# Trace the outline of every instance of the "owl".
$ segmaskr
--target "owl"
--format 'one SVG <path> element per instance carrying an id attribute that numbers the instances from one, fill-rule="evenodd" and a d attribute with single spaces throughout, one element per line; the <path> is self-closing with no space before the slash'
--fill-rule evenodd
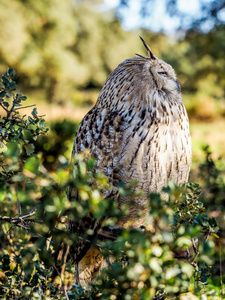
<path id="1" fill-rule="evenodd" d="M 105 174 L 112 188 L 104 194 L 105 198 L 113 196 L 119 207 L 132 201 L 130 197 L 118 195 L 118 185 L 121 181 L 126 184 L 133 180 L 137 182 L 137 189 L 144 190 L 145 196 L 135 199 L 130 206 L 128 212 L 118 225 L 123 226 L 141 226 L 145 223 L 148 212 L 148 199 L 147 195 L 151 192 L 160 193 L 170 180 L 180 185 L 187 182 L 190 170 L 192 151 L 188 117 L 182 99 L 180 86 L 173 68 L 168 64 L 155 56 L 145 41 L 141 39 L 148 53 L 148 57 L 137 54 L 137 56 L 126 60 L 119 64 L 106 80 L 101 90 L 95 105 L 82 120 L 76 134 L 72 155 L 75 155 L 89 148 L 92 155 L 96 161 L 96 170 Z M 91 246 L 94 235 L 86 242 L 82 242 L 75 251 L 76 262 L 79 273 L 79 283 L 84 286 L 93 279 L 103 263 L 100 252 Z M 97 235 L 102 225 L 88 215 L 75 230 L 91 228 Z M 141 210 L 141 217 L 136 214 Z"/>

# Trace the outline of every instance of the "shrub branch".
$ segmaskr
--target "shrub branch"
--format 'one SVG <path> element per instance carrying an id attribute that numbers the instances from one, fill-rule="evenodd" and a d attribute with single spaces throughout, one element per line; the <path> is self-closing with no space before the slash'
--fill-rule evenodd
<path id="1" fill-rule="evenodd" d="M 30 228 L 30 223 L 33 223 L 38 221 L 37 219 L 31 218 L 30 217 L 36 214 L 36 207 L 29 212 L 27 214 L 16 217 L 2 216 L 0 216 L 0 221 L 7 222 L 14 226 L 16 226 L 24 229 L 27 230 Z"/>

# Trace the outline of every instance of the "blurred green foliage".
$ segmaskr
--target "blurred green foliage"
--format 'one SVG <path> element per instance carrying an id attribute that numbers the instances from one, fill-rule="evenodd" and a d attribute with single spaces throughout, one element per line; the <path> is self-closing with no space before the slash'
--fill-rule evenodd
<path id="1" fill-rule="evenodd" d="M 190 117 L 198 119 L 211 120 L 225 115 L 224 97 L 225 71 L 224 55 L 225 47 L 224 23 L 217 23 L 209 32 L 202 32 L 193 26 L 192 30 L 179 32 L 176 38 L 166 36 L 163 32 L 153 33 L 146 29 L 138 29 L 132 32 L 123 30 L 120 21 L 115 11 L 106 9 L 102 1 L 74 1 L 70 0 L 60 1 L 28 0 L 2 0 L 0 4 L 0 24 L 2 33 L 0 37 L 0 69 L 2 73 L 8 65 L 16 69 L 21 74 L 23 89 L 27 90 L 29 94 L 39 91 L 43 92 L 42 97 L 48 102 L 66 103 L 80 98 L 80 89 L 100 89 L 109 73 L 121 62 L 137 53 L 143 54 L 144 50 L 137 36 L 142 35 L 151 47 L 154 53 L 172 65 L 176 71 L 183 91 L 184 100 Z M 215 17 L 219 10 L 213 6 L 222 1 L 210 1 L 213 2 L 207 16 Z M 168 1 L 171 13 L 179 15 L 176 1 Z M 154 13 L 154 0 L 142 1 L 143 6 L 150 5 Z M 130 1 L 121 1 L 120 5 Z M 96 99 L 96 95 L 89 97 Z"/>
<path id="2" fill-rule="evenodd" d="M 8 139 L 1 140 L 5 147 L 1 153 L 0 167 L 5 171 L 1 184 L 0 195 L 0 218 L 2 229 L 0 233 L 0 299 L 154 299 L 160 299 L 174 297 L 180 298 L 188 292 L 191 297 L 205 295 L 210 299 L 219 299 L 222 291 L 218 272 L 212 276 L 211 268 L 218 258 L 217 239 L 218 227 L 215 219 L 207 214 L 204 207 L 208 204 L 200 200 L 201 194 L 198 184 L 189 182 L 186 187 L 178 187 L 171 183 L 163 191 L 169 195 L 169 200 L 165 201 L 157 194 L 149 194 L 149 215 L 145 230 L 132 228 L 122 229 L 115 241 L 103 240 L 96 241 L 100 246 L 103 257 L 111 259 L 112 263 L 110 267 L 103 269 L 89 290 L 85 290 L 74 284 L 74 267 L 69 251 L 64 257 L 64 268 L 58 269 L 56 258 L 57 252 L 63 241 L 65 249 L 76 247 L 76 243 L 82 238 L 68 229 L 68 219 L 77 222 L 89 214 L 102 221 L 103 226 L 115 225 L 128 208 L 118 209 L 114 199 L 103 199 L 103 191 L 108 188 L 107 179 L 101 174 L 94 172 L 95 161 L 85 153 L 78 155 L 71 163 L 62 153 L 65 149 L 58 145 L 71 137 L 71 123 L 65 122 L 52 124 L 52 130 L 57 133 L 54 140 L 49 133 L 44 142 L 55 149 L 54 156 L 55 160 L 52 165 L 48 165 L 44 157 L 48 152 L 44 153 L 44 147 L 35 152 L 34 145 L 39 145 L 37 141 L 47 132 L 44 126 L 39 127 L 39 123 L 45 125 L 35 110 L 30 116 L 22 118 L 13 113 L 9 119 L 3 115 L 1 126 L 7 124 Z M 2 105 L 8 109 L 13 106 L 14 100 L 18 104 L 26 100 L 24 96 L 15 94 L 5 98 Z M 15 73 L 11 69 L 2 77 L 3 89 L 14 85 Z M 127 186 L 120 184 L 119 193 L 133 195 L 134 183 Z M 67 192 L 70 185 L 77 190 L 77 197 L 68 199 Z M 24 151 L 24 142 L 31 147 L 33 151 Z M 19 136 L 15 133 L 19 126 L 23 126 Z M 24 136 L 28 136 L 32 133 L 34 139 L 25 140 Z M 199 247 L 193 245 L 197 236 Z M 73 171 L 74 165 L 76 175 L 74 180 Z M 212 177 L 216 177 L 217 172 L 212 172 Z M 209 164 L 214 165 L 208 155 Z"/>
<path id="3" fill-rule="evenodd" d="M 131 33 L 127 33 L 122 30 L 120 24 L 113 15 L 101 13 L 90 1 L 50 1 L 46 5 L 46 1 L 42 0 L 38 2 L 34 0 L 25 0 L 27 1 L 14 0 L 10 2 L 3 0 L 0 5 L 0 23 L 3 33 L 0 38 L 0 55 L 1 67 L 9 65 L 15 68 L 20 73 L 23 78 L 23 84 L 27 88 L 43 89 L 47 92 L 45 96 L 48 101 L 65 101 L 71 98 L 71 92 L 74 87 L 94 86 L 101 86 L 110 71 L 122 60 L 132 55 L 134 51 L 125 46 L 124 41 L 131 45 L 135 40 L 135 36 Z M 5 43 L 5 47 L 1 46 Z"/>
<path id="4" fill-rule="evenodd" d="M 220 158 L 216 161 L 215 162 L 212 158 L 212 153 L 208 145 L 204 149 L 205 159 L 204 163 L 200 164 L 199 169 L 199 178 L 203 187 L 201 199 L 211 207 L 215 209 L 222 208 L 224 209 L 225 197 L 225 179 L 224 175 L 225 171 L 224 170 L 223 165 L 221 165 L 221 158 Z"/>
<path id="5" fill-rule="evenodd" d="M 64 120 L 62 121 L 56 121 L 48 123 L 49 129 L 49 134 L 40 136 L 34 143 L 35 147 L 35 153 L 42 153 L 42 162 L 45 167 L 49 170 L 55 170 L 59 164 L 59 160 L 62 155 L 70 159 L 71 154 L 72 142 L 74 139 L 76 131 L 78 127 L 78 123 L 73 122 L 68 120 Z M 33 139 L 30 133 L 26 133 L 26 139 L 30 141 Z"/>

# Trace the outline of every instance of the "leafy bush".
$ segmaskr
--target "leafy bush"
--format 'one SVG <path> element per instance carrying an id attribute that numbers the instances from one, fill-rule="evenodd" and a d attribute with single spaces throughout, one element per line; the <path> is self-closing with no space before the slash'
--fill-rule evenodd
<path id="1" fill-rule="evenodd" d="M 205 146 L 203 149 L 205 157 L 205 159 L 204 163 L 200 164 L 199 169 L 199 177 L 203 187 L 201 199 L 205 203 L 211 207 L 216 208 L 225 208 L 225 186 L 224 175 L 225 173 L 222 165 L 221 158 L 216 161 L 215 162 L 212 158 L 212 153 L 209 146 Z"/>
<path id="2" fill-rule="evenodd" d="M 217 237 L 218 227 L 214 218 L 207 215 L 200 197 L 201 193 L 198 184 L 189 183 L 184 187 L 178 187 L 171 183 L 163 191 L 169 195 L 169 200 L 165 201 L 157 194 L 149 194 L 149 213 L 147 227 L 142 230 L 133 228 L 120 230 L 115 241 L 101 239 L 96 241 L 101 247 L 103 258 L 110 258 L 113 262 L 109 268 L 103 269 L 89 290 L 85 290 L 81 287 L 74 284 L 74 267 L 69 249 L 75 247 L 79 237 L 68 229 L 68 218 L 73 221 L 78 221 L 90 213 L 98 220 L 106 219 L 103 223 L 104 227 L 116 225 L 128 207 L 118 209 L 113 199 L 103 199 L 103 191 L 108 188 L 107 180 L 102 174 L 94 172 L 94 160 L 85 152 L 77 156 L 71 164 L 61 151 L 55 153 L 56 164 L 49 169 L 45 168 L 43 153 L 35 153 L 34 142 L 38 145 L 38 139 L 47 132 L 43 118 L 39 116 L 35 108 L 29 117 L 18 115 L 18 108 L 22 108 L 21 101 L 27 100 L 21 95 L 14 95 L 16 74 L 12 69 L 2 76 L 1 100 L 0 105 L 6 113 L 1 118 L 2 150 L 0 154 L 1 163 L 0 220 L 2 224 L 0 254 L 0 294 L 2 299 L 154 299 L 161 299 L 171 297 L 178 297 L 187 292 L 198 295 L 206 294 L 211 298 L 213 293 L 218 296 L 220 292 L 206 287 L 211 277 L 210 269 L 214 262 L 214 241 Z M 121 184 L 118 191 L 124 195 L 136 195 L 133 191 L 135 183 L 126 186 Z M 71 134 L 65 130 L 68 124 L 64 121 L 62 131 L 59 125 L 57 140 L 62 136 L 66 139 Z M 77 190 L 77 197 L 68 199 L 67 190 L 71 185 Z M 63 263 L 60 269 L 57 255 L 61 246 L 64 250 Z M 73 178 L 72 169 L 76 164 L 76 179 Z M 27 140 L 28 132 L 33 136 Z"/>
<path id="3" fill-rule="evenodd" d="M 49 123 L 49 131 L 48 135 L 43 135 L 38 138 L 34 143 L 35 147 L 35 153 L 42 153 L 43 160 L 42 162 L 45 167 L 49 170 L 54 171 L 60 163 L 59 164 L 59 159 L 60 155 L 67 156 L 65 157 L 70 157 L 71 155 L 72 140 L 74 139 L 76 131 L 78 127 L 78 124 L 67 120 L 61 121 L 54 121 Z M 26 138 L 31 141 L 32 137 L 30 133 L 27 133 Z"/>

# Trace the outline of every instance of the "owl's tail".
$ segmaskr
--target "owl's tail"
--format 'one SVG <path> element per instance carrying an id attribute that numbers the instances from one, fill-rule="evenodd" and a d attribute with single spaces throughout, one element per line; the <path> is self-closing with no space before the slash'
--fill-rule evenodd
<path id="1" fill-rule="evenodd" d="M 104 266 L 105 266 L 103 257 L 102 256 L 99 249 L 95 248 L 90 248 L 86 255 L 84 256 L 78 264 L 79 272 L 79 283 L 83 288 L 88 289 L 90 288 L 89 284 L 94 281 L 94 280 Z"/>

